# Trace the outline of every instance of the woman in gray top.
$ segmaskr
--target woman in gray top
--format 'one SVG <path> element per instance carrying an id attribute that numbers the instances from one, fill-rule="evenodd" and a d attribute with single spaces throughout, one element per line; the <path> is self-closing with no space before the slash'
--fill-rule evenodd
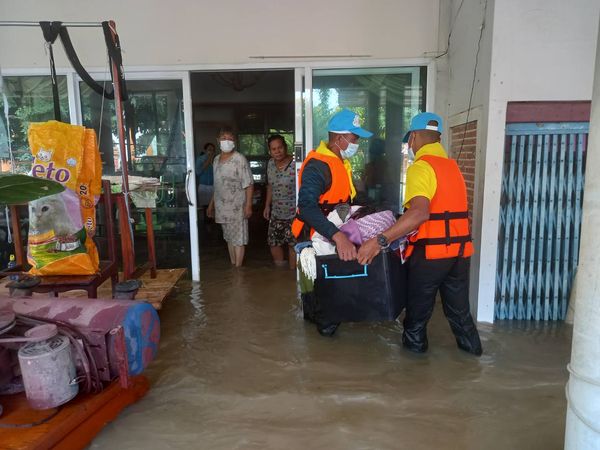
<path id="1" fill-rule="evenodd" d="M 208 217 L 214 217 L 216 222 L 222 225 L 224 238 L 228 245 L 230 259 L 232 264 L 239 268 L 243 263 L 246 246 L 248 242 L 248 219 L 252 213 L 253 179 L 249 164 L 245 157 L 238 152 L 234 151 L 236 138 L 232 130 L 224 127 L 220 132 L 218 138 L 221 153 L 215 157 L 213 164 L 214 184 L 214 193 L 207 210 Z"/>
<path id="2" fill-rule="evenodd" d="M 288 154 L 287 144 L 281 135 L 273 135 L 268 138 L 269 151 L 272 158 L 268 161 L 267 172 L 267 188 L 265 206 L 263 213 L 264 218 L 269 221 L 269 226 L 267 239 L 275 265 L 280 266 L 285 266 L 285 248 L 287 248 L 289 268 L 296 269 L 296 256 L 294 250 L 295 240 L 291 232 L 291 224 L 296 212 L 296 195 L 295 166 L 292 156 Z"/>

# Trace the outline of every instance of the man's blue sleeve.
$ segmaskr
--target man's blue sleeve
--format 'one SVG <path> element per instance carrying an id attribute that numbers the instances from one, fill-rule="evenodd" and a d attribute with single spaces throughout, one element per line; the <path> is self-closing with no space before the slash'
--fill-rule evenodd
<path id="1" fill-rule="evenodd" d="M 331 240 L 333 235 L 339 231 L 337 227 L 325 217 L 320 208 L 318 203 L 319 197 L 331 187 L 331 174 L 327 165 L 321 161 L 311 160 L 305 166 L 302 173 L 302 181 L 298 196 L 298 214 L 299 218 L 326 238 Z"/>

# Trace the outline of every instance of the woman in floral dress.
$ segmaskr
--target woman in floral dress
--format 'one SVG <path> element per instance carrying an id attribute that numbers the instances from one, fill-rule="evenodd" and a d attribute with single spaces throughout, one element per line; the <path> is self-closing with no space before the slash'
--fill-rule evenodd
<path id="1" fill-rule="evenodd" d="M 242 266 L 245 253 L 245 247 L 248 243 L 248 219 L 252 213 L 253 177 L 247 160 L 241 153 L 234 151 L 236 138 L 232 130 L 224 127 L 220 132 L 218 138 L 221 153 L 215 157 L 213 164 L 214 184 L 214 193 L 208 208 L 207 215 L 214 218 L 216 223 L 222 224 L 224 239 L 227 243 L 231 263 L 237 267 Z"/>

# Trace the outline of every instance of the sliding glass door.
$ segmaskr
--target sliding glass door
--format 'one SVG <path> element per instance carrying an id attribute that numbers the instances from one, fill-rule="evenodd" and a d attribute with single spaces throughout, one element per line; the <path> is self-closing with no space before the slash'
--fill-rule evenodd
<path id="1" fill-rule="evenodd" d="M 188 162 L 185 112 L 184 107 L 184 79 L 128 79 L 127 86 L 129 97 L 125 103 L 126 126 L 126 145 L 128 157 L 128 168 L 130 176 L 157 178 L 160 183 L 156 208 L 153 217 L 157 257 L 159 268 L 188 267 L 195 276 L 200 269 L 192 263 L 195 245 L 189 238 L 196 235 L 191 226 L 195 222 L 193 171 L 193 160 Z M 81 81 L 79 86 L 81 105 L 82 125 L 95 129 L 98 134 L 103 165 L 103 175 L 121 175 L 121 165 L 119 151 L 119 140 L 113 101 L 105 100 Z M 133 210 L 136 257 L 140 263 L 146 256 L 146 233 L 148 225 L 142 210 Z M 189 214 L 194 214 L 192 221 Z"/>

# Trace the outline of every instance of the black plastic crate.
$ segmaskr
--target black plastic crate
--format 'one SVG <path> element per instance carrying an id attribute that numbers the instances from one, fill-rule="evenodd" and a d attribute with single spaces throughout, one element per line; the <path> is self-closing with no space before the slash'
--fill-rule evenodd
<path id="1" fill-rule="evenodd" d="M 387 251 L 379 254 L 369 266 L 364 266 L 355 261 L 342 261 L 336 255 L 316 256 L 317 270 L 317 277 L 315 281 L 314 298 L 314 305 L 310 305 L 314 310 L 314 315 L 312 319 L 318 323 L 326 323 L 395 320 L 400 314 L 405 306 L 407 293 L 407 284 L 406 269 L 400 259 L 394 252 Z"/>

